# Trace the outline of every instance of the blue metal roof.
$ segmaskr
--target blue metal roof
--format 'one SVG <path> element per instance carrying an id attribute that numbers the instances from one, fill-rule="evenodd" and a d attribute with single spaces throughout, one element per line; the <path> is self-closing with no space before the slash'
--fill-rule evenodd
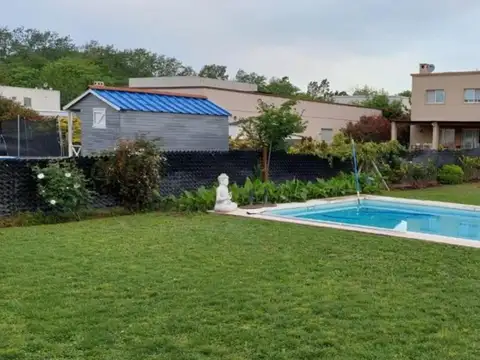
<path id="1" fill-rule="evenodd" d="M 218 106 L 206 98 L 201 98 L 176 95 L 170 95 L 152 92 L 136 92 L 133 90 L 123 91 L 108 89 L 91 89 L 90 91 L 100 98 L 113 105 L 120 110 L 151 112 L 182 114 L 211 115 L 212 116 L 230 116 L 231 114 L 226 110 Z"/>

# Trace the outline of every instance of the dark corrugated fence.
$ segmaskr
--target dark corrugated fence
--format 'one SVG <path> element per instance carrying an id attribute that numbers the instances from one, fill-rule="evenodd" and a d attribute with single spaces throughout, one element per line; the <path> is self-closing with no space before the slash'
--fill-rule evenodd
<path id="1" fill-rule="evenodd" d="M 231 183 L 243 184 L 246 178 L 259 175 L 261 155 L 254 151 L 232 151 L 228 152 L 165 152 L 166 165 L 160 188 L 162 195 L 178 195 L 187 190 L 194 190 L 202 186 L 211 186 L 216 184 L 218 174 L 225 172 L 229 177 Z M 39 203 L 36 190 L 36 179 L 32 170 L 33 166 L 46 164 L 48 160 L 28 159 L 0 159 L 0 216 L 26 211 L 33 211 L 39 208 Z M 312 155 L 292 155 L 281 152 L 271 154 L 270 179 L 276 183 L 295 178 L 305 181 L 313 181 L 319 178 L 327 179 L 333 177 L 342 171 L 347 172 L 351 170 L 350 162 L 333 161 L 332 167 L 328 160 Z M 119 204 L 113 196 L 102 192 L 101 182 L 98 178 L 95 171 L 95 164 L 98 159 L 91 157 L 75 158 L 77 164 L 91 181 L 94 189 L 98 194 L 95 198 L 94 207 L 110 207 Z"/>

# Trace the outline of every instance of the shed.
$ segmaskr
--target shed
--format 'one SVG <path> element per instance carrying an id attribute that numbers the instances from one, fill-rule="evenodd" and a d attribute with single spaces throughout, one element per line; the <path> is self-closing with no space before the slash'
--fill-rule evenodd
<path id="1" fill-rule="evenodd" d="M 65 106 L 64 110 L 76 112 L 81 121 L 82 135 L 82 155 L 88 155 L 105 150 L 113 149 L 119 139 L 134 139 L 140 136 L 153 140 L 158 139 L 160 147 L 165 150 L 213 150 L 228 151 L 228 122 L 229 112 L 210 101 L 204 96 L 128 88 L 122 88 L 99 86 L 91 86 L 88 90 Z"/>

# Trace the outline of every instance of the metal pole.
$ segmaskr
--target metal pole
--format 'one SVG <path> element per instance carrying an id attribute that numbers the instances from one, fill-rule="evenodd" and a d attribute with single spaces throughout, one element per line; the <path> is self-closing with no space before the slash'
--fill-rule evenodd
<path id="1" fill-rule="evenodd" d="M 21 137 L 20 139 L 21 134 L 20 125 L 20 115 L 17 115 L 17 157 L 20 157 Z"/>
<path id="2" fill-rule="evenodd" d="M 57 124 L 59 140 L 60 148 L 60 154 L 62 158 L 64 155 L 64 150 L 63 145 L 64 147 L 64 141 L 62 132 L 61 119 L 58 115 L 56 119 L 57 120 Z"/>
<path id="3" fill-rule="evenodd" d="M 69 112 L 68 117 L 68 156 L 71 157 L 73 156 L 73 113 L 71 112 Z"/>
<path id="4" fill-rule="evenodd" d="M 357 197 L 358 205 L 360 205 L 360 188 L 358 170 L 358 166 L 356 152 L 355 143 L 352 137 L 351 141 L 352 147 L 352 152 L 354 164 L 354 168 L 355 182 Z"/>

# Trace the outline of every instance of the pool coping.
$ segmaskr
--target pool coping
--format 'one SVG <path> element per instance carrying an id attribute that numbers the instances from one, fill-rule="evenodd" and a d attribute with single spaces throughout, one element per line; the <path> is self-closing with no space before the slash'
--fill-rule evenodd
<path id="1" fill-rule="evenodd" d="M 345 197 L 311 200 L 304 202 L 277 204 L 276 208 L 268 207 L 253 209 L 239 209 L 225 214 L 230 215 L 265 220 L 271 220 L 281 222 L 343 230 L 353 231 L 378 235 L 389 236 L 433 242 L 453 245 L 480 248 L 480 241 L 414 232 L 406 232 L 356 225 L 351 225 L 329 222 L 325 222 L 278 216 L 265 214 L 265 212 L 272 211 L 307 207 L 320 205 L 346 202 L 356 200 L 358 196 L 345 196 Z M 373 200 L 398 202 L 408 204 L 439 206 L 445 208 L 450 208 L 458 210 L 466 210 L 480 212 L 480 206 L 425 200 L 409 199 L 384 196 L 370 195 L 361 195 L 360 200 Z"/>

